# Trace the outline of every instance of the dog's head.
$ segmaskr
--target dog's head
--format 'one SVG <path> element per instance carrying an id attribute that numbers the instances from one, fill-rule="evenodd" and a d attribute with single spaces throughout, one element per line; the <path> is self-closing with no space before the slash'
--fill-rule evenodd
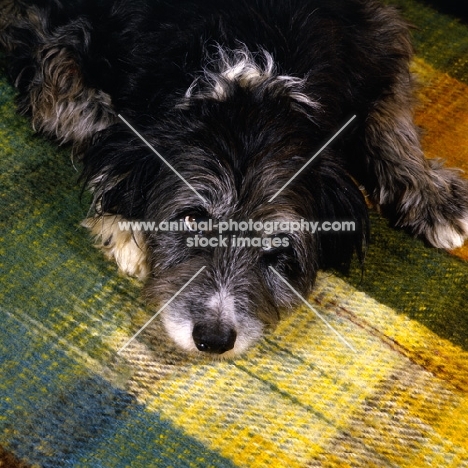
<path id="1" fill-rule="evenodd" d="M 148 299 L 161 305 L 170 302 L 161 313 L 166 329 L 175 342 L 188 351 L 204 351 L 227 356 L 240 353 L 260 338 L 266 326 L 274 326 L 283 313 L 298 304 L 298 294 L 307 297 L 319 268 L 347 266 L 354 251 L 362 255 L 367 229 L 367 211 L 362 195 L 348 174 L 340 157 L 341 144 L 326 149 L 300 172 L 335 130 L 330 118 L 307 94 L 306 81 L 276 74 L 270 56 L 264 53 L 260 66 L 251 56 L 239 51 L 228 57 L 220 53 L 221 66 L 217 73 L 206 72 L 203 78 L 196 81 L 165 116 L 143 119 L 136 124 L 146 139 L 165 158 L 164 162 L 129 130 L 119 125 L 110 128 L 97 139 L 85 159 L 85 173 L 101 212 L 117 214 L 127 219 L 150 221 L 160 229 L 144 233 L 150 272 L 145 289 Z M 321 231 L 321 222 L 335 223 L 343 221 L 354 223 L 352 232 Z M 317 224 L 306 229 L 305 221 Z"/>

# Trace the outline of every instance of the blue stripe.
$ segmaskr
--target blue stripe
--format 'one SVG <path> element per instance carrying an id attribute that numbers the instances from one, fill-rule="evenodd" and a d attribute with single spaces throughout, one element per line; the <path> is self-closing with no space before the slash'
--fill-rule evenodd
<path id="1" fill-rule="evenodd" d="M 232 463 L 172 426 L 171 422 L 161 420 L 158 414 L 148 412 L 127 392 L 114 386 L 102 377 L 90 374 L 81 364 L 47 337 L 33 332 L 30 327 L 8 314 L 2 314 L 3 322 L 0 333 L 0 444 L 21 459 L 44 468 L 75 467 L 109 468 L 129 466 L 133 468 L 164 467 L 206 467 L 235 468 Z"/>

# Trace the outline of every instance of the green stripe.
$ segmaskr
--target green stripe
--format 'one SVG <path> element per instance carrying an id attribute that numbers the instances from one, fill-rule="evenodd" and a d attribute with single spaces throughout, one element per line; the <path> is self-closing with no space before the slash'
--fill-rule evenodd
<path id="1" fill-rule="evenodd" d="M 412 0 L 386 0 L 386 3 L 398 6 L 401 10 L 404 17 L 416 27 L 412 32 L 417 55 L 425 60 L 435 68 L 445 72 L 468 85 L 468 27 L 454 18 L 447 15 L 443 15 L 422 3 Z"/>

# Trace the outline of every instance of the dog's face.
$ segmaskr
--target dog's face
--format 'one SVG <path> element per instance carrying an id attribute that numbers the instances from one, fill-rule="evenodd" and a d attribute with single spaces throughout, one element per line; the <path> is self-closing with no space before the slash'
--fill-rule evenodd
<path id="1" fill-rule="evenodd" d="M 274 326 L 282 314 L 299 303 L 297 293 L 306 297 L 313 285 L 319 267 L 347 265 L 354 249 L 361 253 L 366 223 L 366 208 L 361 194 L 331 150 L 326 150 L 301 173 L 296 174 L 311 158 L 328 135 L 316 121 L 309 103 L 300 102 L 283 83 L 269 86 L 250 86 L 237 82 L 217 95 L 192 97 L 170 112 L 164 121 L 139 122 L 139 127 L 147 140 L 162 154 L 171 167 L 165 164 L 131 133 L 121 127 L 109 129 L 95 145 L 87 157 L 86 166 L 90 171 L 89 179 L 102 213 L 116 213 L 127 219 L 151 221 L 157 226 L 167 222 L 166 228 L 145 233 L 145 247 L 150 270 L 145 289 L 149 301 L 161 306 L 168 302 L 161 315 L 168 333 L 184 350 L 209 352 L 227 357 L 240 353 L 260 338 L 265 327 Z M 323 234 L 305 229 L 292 230 L 287 226 L 303 221 L 355 221 L 355 232 Z M 179 228 L 167 229 L 171 222 Z"/>
<path id="2" fill-rule="evenodd" d="M 270 268 L 271 266 L 304 295 L 316 276 L 317 264 L 314 236 L 309 232 L 289 232 L 282 229 L 285 220 L 307 219 L 302 201 L 289 191 L 273 202 L 267 202 L 283 178 L 273 172 L 269 177 L 267 169 L 260 173 L 260 167 L 250 166 L 251 180 L 245 180 L 236 188 L 232 166 L 225 161 L 214 166 L 211 174 L 189 165 L 187 160 L 187 165 L 181 164 L 178 168 L 184 177 L 208 201 L 204 204 L 193 192 L 168 173 L 167 177 L 177 189 L 174 193 L 164 190 L 156 197 L 158 204 L 151 217 L 161 222 L 166 219 L 187 229 L 153 233 L 148 236 L 148 244 L 152 257 L 152 275 L 146 286 L 147 296 L 161 304 L 170 299 L 203 267 L 191 284 L 175 297 L 162 315 L 167 330 L 173 339 L 187 351 L 199 350 L 228 355 L 242 352 L 260 337 L 265 325 L 274 325 L 279 318 L 282 310 L 291 308 L 296 302 L 295 296 Z M 240 230 L 249 220 L 252 226 L 259 222 L 269 230 Z M 229 224 L 239 227 L 230 230 Z"/>

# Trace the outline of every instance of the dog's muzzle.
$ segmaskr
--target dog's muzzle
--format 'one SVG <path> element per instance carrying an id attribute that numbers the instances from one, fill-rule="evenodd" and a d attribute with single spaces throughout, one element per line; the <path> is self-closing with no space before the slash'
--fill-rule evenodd
<path id="1" fill-rule="evenodd" d="M 199 351 L 217 354 L 222 354 L 234 348 L 237 335 L 236 331 L 234 329 L 224 326 L 208 327 L 204 324 L 196 324 L 193 329 L 192 335 L 195 345 Z"/>

